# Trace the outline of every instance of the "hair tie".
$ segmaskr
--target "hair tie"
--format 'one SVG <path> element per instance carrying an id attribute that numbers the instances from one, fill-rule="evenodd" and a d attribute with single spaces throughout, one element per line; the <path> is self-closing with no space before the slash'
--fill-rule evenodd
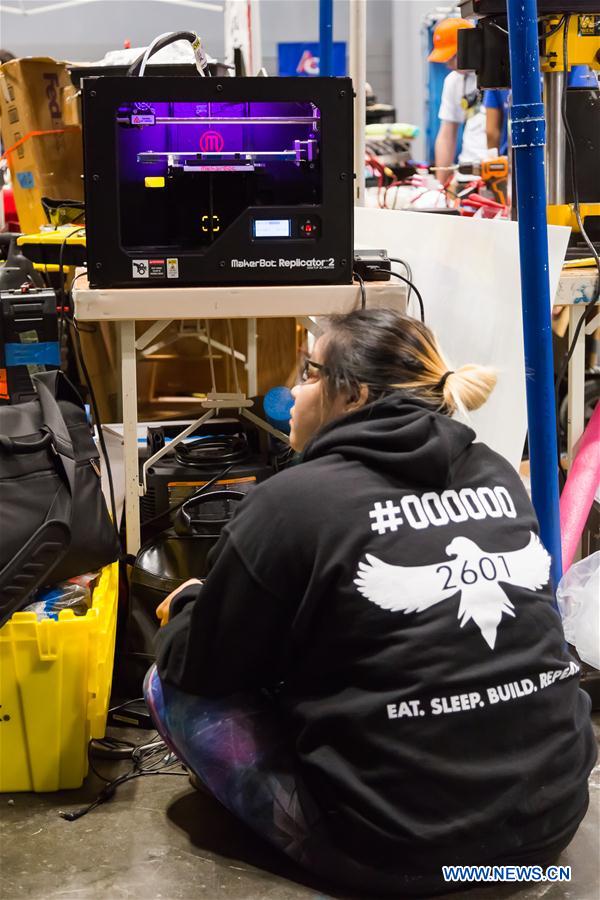
<path id="1" fill-rule="evenodd" d="M 450 370 L 446 372 L 445 372 L 438 383 L 437 387 L 442 391 L 443 391 L 446 382 L 450 375 L 454 374 L 454 370 Z"/>

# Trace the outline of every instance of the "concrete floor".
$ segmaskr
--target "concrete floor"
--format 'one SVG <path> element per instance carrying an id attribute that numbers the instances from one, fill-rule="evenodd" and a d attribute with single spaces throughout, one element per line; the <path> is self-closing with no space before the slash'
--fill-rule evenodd
<path id="1" fill-rule="evenodd" d="M 80 790 L 48 794 L 0 795 L 0 899 L 5 900 L 65 898 L 69 900 L 89 900 L 103 897 L 109 900 L 190 900 L 194 898 L 244 900 L 322 900 L 343 895 L 326 892 L 264 844 L 208 796 L 193 790 L 185 777 L 141 777 L 119 788 L 113 799 L 73 823 L 59 818 L 59 810 L 73 811 L 94 799 L 102 783 L 92 774 Z M 502 900 L 513 897 L 522 900 L 598 900 L 600 893 L 600 764 L 591 776 L 590 808 L 581 828 L 558 862 L 572 867 L 572 881 L 568 884 L 497 885 L 453 894 L 454 900 Z M 97 769 L 114 777 L 128 766 L 97 761 Z M 146 732 L 124 732 L 120 729 L 115 735 L 141 741 Z M 600 716 L 595 715 L 596 731 L 600 739 Z"/>

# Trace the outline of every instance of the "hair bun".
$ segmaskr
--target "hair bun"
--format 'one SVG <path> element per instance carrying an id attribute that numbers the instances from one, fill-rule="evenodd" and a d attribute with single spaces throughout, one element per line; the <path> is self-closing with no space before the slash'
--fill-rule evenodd
<path id="1" fill-rule="evenodd" d="M 446 406 L 452 410 L 471 411 L 478 409 L 485 403 L 497 383 L 497 374 L 493 368 L 472 364 L 467 364 L 454 371 L 447 372 L 443 377 L 443 396 Z"/>

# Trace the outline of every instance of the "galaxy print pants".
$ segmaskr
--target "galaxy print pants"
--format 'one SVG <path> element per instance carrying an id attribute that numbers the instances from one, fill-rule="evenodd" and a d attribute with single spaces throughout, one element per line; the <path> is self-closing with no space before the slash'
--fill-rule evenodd
<path id="1" fill-rule="evenodd" d="M 307 814 L 300 804 L 294 758 L 284 739 L 284 732 L 268 699 L 258 694 L 241 694 L 218 699 L 211 699 L 189 694 L 162 682 L 154 665 L 146 676 L 144 688 L 145 699 L 160 735 L 189 771 L 194 773 L 210 793 L 226 808 L 260 835 L 297 862 L 307 865 L 308 860 L 304 859 L 303 848 L 311 828 L 311 819 L 319 818 L 317 812 Z"/>

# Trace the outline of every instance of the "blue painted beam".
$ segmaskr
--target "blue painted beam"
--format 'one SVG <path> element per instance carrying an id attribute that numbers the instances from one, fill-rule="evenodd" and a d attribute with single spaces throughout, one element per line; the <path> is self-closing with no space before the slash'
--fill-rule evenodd
<path id="1" fill-rule="evenodd" d="M 320 65 L 319 63 L 320 76 L 333 76 L 333 0 L 319 0 L 320 30 Z"/>
<path id="2" fill-rule="evenodd" d="M 552 557 L 552 577 L 556 587 L 562 572 L 559 507 L 557 430 L 556 426 L 549 276 L 544 163 L 545 123 L 541 92 L 536 0 L 508 0 L 508 18 L 512 96 L 512 140 L 516 178 L 525 359 L 532 499 L 539 521 L 542 540 Z"/>

